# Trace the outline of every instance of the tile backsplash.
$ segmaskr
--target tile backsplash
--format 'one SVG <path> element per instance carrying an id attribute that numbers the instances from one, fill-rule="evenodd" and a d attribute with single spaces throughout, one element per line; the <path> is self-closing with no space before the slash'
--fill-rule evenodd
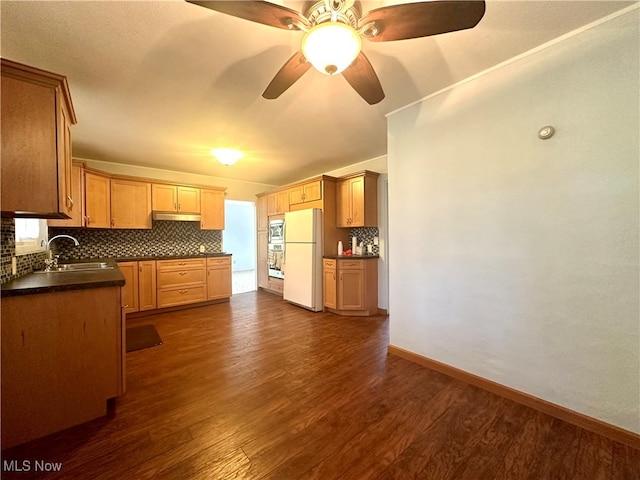
<path id="1" fill-rule="evenodd" d="M 0 283 L 5 283 L 13 279 L 36 270 L 44 267 L 45 254 L 41 252 L 17 256 L 17 273 L 13 276 L 11 268 L 11 262 L 12 258 L 15 254 L 15 222 L 13 218 L 1 218 L 0 233 L 1 240 L 0 264 L 1 268 Z"/>
<path id="2" fill-rule="evenodd" d="M 222 231 L 201 230 L 198 222 L 158 221 L 153 221 L 153 229 L 93 229 L 49 228 L 49 238 L 61 234 L 70 235 L 77 239 L 80 245 L 76 247 L 70 239 L 55 240 L 51 245 L 51 250 L 63 260 L 90 258 L 119 258 L 145 256 L 191 255 L 199 253 L 199 248 L 203 244 L 206 253 L 216 253 L 222 251 Z"/>
<path id="3" fill-rule="evenodd" d="M 358 244 L 363 241 L 364 248 L 365 253 L 367 245 L 371 244 L 373 249 L 373 254 L 379 255 L 379 245 L 373 245 L 373 240 L 374 238 L 379 236 L 379 232 L 377 227 L 359 227 L 357 228 L 351 228 L 349 232 L 349 238 L 352 238 L 353 236 L 357 237 Z M 350 247 L 344 247 L 349 249 Z"/>

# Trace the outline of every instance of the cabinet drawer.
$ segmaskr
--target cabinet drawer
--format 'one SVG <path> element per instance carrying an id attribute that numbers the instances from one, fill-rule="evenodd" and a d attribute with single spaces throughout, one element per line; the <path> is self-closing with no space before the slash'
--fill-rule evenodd
<path id="1" fill-rule="evenodd" d="M 182 269 L 170 270 L 158 270 L 157 277 L 157 284 L 158 288 L 162 288 L 194 284 L 201 284 L 206 282 L 205 268 L 193 268 L 189 269 L 183 267 Z"/>
<path id="2" fill-rule="evenodd" d="M 161 290 L 158 291 L 157 302 L 158 300 L 158 308 L 168 307 L 173 306 L 186 304 L 206 301 L 206 285 L 201 285 L 199 286 L 195 286 L 180 288 Z"/>
<path id="3" fill-rule="evenodd" d="M 273 280 L 269 280 L 269 289 L 276 292 L 283 293 L 284 288 L 284 284 L 282 280 L 274 279 Z"/>
<path id="4" fill-rule="evenodd" d="M 175 269 L 182 270 L 190 268 L 205 267 L 207 258 L 197 258 L 195 259 L 187 259 L 165 260 L 161 260 L 157 262 L 158 270 L 173 270 Z"/>
<path id="5" fill-rule="evenodd" d="M 336 267 L 336 260 L 332 259 L 323 259 L 323 268 L 328 269 L 335 269 Z"/>
<path id="6" fill-rule="evenodd" d="M 227 256 L 223 257 L 213 257 L 207 258 L 207 267 L 216 266 L 231 265 L 231 257 Z"/>
<path id="7" fill-rule="evenodd" d="M 364 260 L 341 260 L 339 264 L 339 268 L 342 270 L 363 269 L 364 269 Z"/>

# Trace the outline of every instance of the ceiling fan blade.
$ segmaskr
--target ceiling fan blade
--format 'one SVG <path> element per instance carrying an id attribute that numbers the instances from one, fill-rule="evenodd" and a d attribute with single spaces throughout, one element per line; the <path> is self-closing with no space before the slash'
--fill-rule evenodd
<path id="1" fill-rule="evenodd" d="M 472 28 L 478 23 L 485 13 L 485 1 L 476 0 L 434 0 L 424 2 L 393 5 L 372 10 L 360 19 L 358 27 L 361 28 L 368 24 L 374 23 L 378 33 L 367 38 L 371 41 L 389 41 L 423 37 Z"/>
<path id="2" fill-rule="evenodd" d="M 274 27 L 288 30 L 296 27 L 297 22 L 307 25 L 308 23 L 307 19 L 298 12 L 289 8 L 274 4 L 267 1 L 249 0 L 236 1 L 234 0 L 220 0 L 216 1 L 200 0 L 186 0 L 187 2 L 236 17 Z"/>
<path id="3" fill-rule="evenodd" d="M 288 60 L 278 72 L 267 87 L 262 95 L 265 99 L 276 99 L 283 93 L 305 73 L 311 68 L 311 63 L 307 62 L 302 52 L 298 51 Z"/>
<path id="4" fill-rule="evenodd" d="M 371 105 L 379 103 L 385 96 L 379 80 L 370 62 L 363 52 L 360 52 L 355 61 L 346 69 L 341 73 L 347 81 L 365 101 Z"/>

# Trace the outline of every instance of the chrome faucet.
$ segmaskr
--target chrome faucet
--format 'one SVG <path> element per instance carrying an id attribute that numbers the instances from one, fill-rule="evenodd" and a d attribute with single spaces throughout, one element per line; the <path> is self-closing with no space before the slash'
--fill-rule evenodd
<path id="1" fill-rule="evenodd" d="M 58 264 L 58 256 L 53 257 L 50 247 L 51 242 L 56 239 L 61 238 L 68 238 L 74 240 L 74 246 L 79 246 L 78 240 L 70 235 L 61 234 L 53 237 L 46 242 L 46 246 L 45 253 L 46 251 L 45 267 L 45 271 L 50 271 L 54 268 L 57 268 Z"/>

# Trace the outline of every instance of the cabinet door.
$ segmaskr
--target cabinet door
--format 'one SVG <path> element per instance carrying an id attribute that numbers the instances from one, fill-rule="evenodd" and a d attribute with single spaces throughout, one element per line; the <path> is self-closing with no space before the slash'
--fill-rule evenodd
<path id="1" fill-rule="evenodd" d="M 293 187 L 289 189 L 289 201 L 290 205 L 294 205 L 299 204 L 304 202 L 304 185 L 298 185 L 300 186 Z"/>
<path id="2" fill-rule="evenodd" d="M 316 180 L 318 181 L 311 182 L 304 185 L 304 202 L 308 202 L 317 201 L 322 199 L 322 193 L 321 180 Z"/>
<path id="3" fill-rule="evenodd" d="M 59 227 L 80 227 L 84 226 L 84 196 L 84 169 L 83 164 L 74 162 L 72 166 L 72 174 L 71 193 L 73 200 L 73 208 L 70 215 L 70 219 L 66 220 L 48 220 L 48 226 Z"/>
<path id="4" fill-rule="evenodd" d="M 137 312 L 139 308 L 139 304 L 138 287 L 139 283 L 138 270 L 138 262 L 121 262 L 117 264 L 125 279 L 125 284 L 121 290 L 121 303 L 124 309 L 125 313 Z"/>
<path id="5" fill-rule="evenodd" d="M 1 207 L 3 212 L 30 212 L 47 214 L 49 218 L 61 218 L 57 214 L 59 209 L 56 122 L 56 101 L 54 89 L 15 78 L 6 77 L 4 62 L 2 66 L 1 101 L 2 145 L 1 158 Z"/>
<path id="6" fill-rule="evenodd" d="M 257 276 L 258 286 L 262 288 L 269 288 L 268 263 L 268 231 L 258 231 L 257 236 Z"/>
<path id="7" fill-rule="evenodd" d="M 188 213 L 200 213 L 201 209 L 200 188 L 177 186 L 178 204 L 178 211 Z"/>
<path id="8" fill-rule="evenodd" d="M 139 311 L 152 310 L 157 308 L 157 294 L 156 271 L 156 261 L 140 261 L 138 264 L 138 279 Z"/>
<path id="9" fill-rule="evenodd" d="M 268 215 L 267 200 L 267 196 L 261 196 L 257 198 L 256 204 L 257 226 L 257 231 L 263 231 L 268 229 Z"/>
<path id="10" fill-rule="evenodd" d="M 110 179 L 107 177 L 87 172 L 85 174 L 85 214 L 86 212 L 85 224 L 87 228 L 110 228 L 111 219 L 110 210 Z"/>
<path id="11" fill-rule="evenodd" d="M 337 289 L 336 268 L 330 268 L 325 266 L 323 270 L 323 280 L 324 302 L 324 306 L 330 308 L 337 309 Z"/>
<path id="12" fill-rule="evenodd" d="M 111 224 L 112 228 L 131 229 L 151 229 L 151 183 L 115 179 L 111 179 L 111 215 L 112 219 Z"/>
<path id="13" fill-rule="evenodd" d="M 58 88 L 56 91 L 57 123 L 57 140 L 58 172 L 58 189 L 60 212 L 66 214 L 70 218 L 75 206 L 75 202 L 72 193 L 72 166 L 70 121 L 69 116 L 64 104 L 62 91 Z"/>
<path id="14" fill-rule="evenodd" d="M 339 269 L 338 292 L 338 309 L 343 310 L 361 310 L 365 309 L 365 287 L 364 270 L 345 270 Z"/>
<path id="15" fill-rule="evenodd" d="M 225 298 L 229 298 L 232 293 L 232 278 L 231 265 L 228 263 L 217 266 L 208 267 L 207 284 L 207 300 L 212 300 Z"/>
<path id="16" fill-rule="evenodd" d="M 351 208 L 350 201 L 351 203 L 350 192 L 350 184 L 349 180 L 341 180 L 336 183 L 336 226 L 344 228 L 350 226 Z"/>
<path id="17" fill-rule="evenodd" d="M 200 193 L 201 195 L 201 229 L 206 230 L 224 230 L 225 221 L 224 210 L 224 191 L 218 190 L 214 190 L 202 189 Z"/>
<path id="18" fill-rule="evenodd" d="M 286 191 L 276 192 L 277 204 L 278 214 L 281 214 L 290 211 L 289 190 L 284 190 Z"/>
<path id="19" fill-rule="evenodd" d="M 360 227 L 365 225 L 365 181 L 364 177 L 357 177 L 349 180 L 349 188 L 350 218 L 349 227 Z"/>
<path id="20" fill-rule="evenodd" d="M 177 211 L 178 207 L 177 190 L 174 185 L 156 184 L 152 184 L 152 209 L 156 211 Z"/>

